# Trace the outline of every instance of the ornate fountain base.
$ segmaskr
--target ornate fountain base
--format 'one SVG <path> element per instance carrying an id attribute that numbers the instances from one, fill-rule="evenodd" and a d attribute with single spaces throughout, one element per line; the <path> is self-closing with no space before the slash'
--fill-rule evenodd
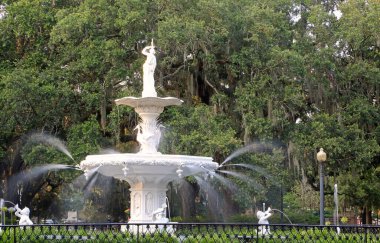
<path id="1" fill-rule="evenodd" d="M 87 156 L 85 160 L 80 163 L 80 168 L 88 174 L 91 171 L 100 173 L 107 176 L 111 176 L 121 180 L 125 180 L 130 184 L 131 212 L 131 217 L 129 222 L 134 223 L 151 223 L 155 222 L 153 212 L 162 207 L 166 199 L 167 186 L 169 182 L 182 178 L 180 177 L 198 174 L 211 173 L 218 167 L 218 163 L 212 162 L 212 157 L 205 157 L 178 155 L 146 154 L 119 154 L 91 155 Z"/>

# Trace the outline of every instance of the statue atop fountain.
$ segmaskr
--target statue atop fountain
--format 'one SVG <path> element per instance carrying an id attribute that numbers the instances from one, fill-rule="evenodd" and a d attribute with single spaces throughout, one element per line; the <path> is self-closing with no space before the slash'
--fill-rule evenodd
<path id="1" fill-rule="evenodd" d="M 155 47 L 153 43 L 153 38 L 150 46 L 146 46 L 142 51 L 142 55 L 143 53 L 147 58 L 144 64 L 143 65 L 143 88 L 142 97 L 157 97 L 157 94 L 155 90 L 154 72 L 157 64 L 156 62 L 155 51 Z"/>
<path id="2" fill-rule="evenodd" d="M 142 50 L 142 54 L 146 55 L 146 60 L 143 66 L 143 89 L 141 98 L 131 97 L 125 97 L 114 101 L 118 105 L 125 105 L 134 107 L 136 112 L 138 113 L 141 120 L 135 128 L 137 131 L 136 139 L 140 145 L 140 149 L 139 153 L 150 154 L 161 154 L 157 151 L 161 136 L 161 129 L 163 126 L 157 122 L 159 116 L 163 111 L 165 106 L 180 105 L 184 102 L 178 98 L 170 97 L 162 98 L 158 97 L 155 88 L 154 72 L 156 67 L 155 47 L 152 39 L 151 45 L 147 46 Z"/>
<path id="3" fill-rule="evenodd" d="M 270 207 L 267 207 L 269 208 L 265 211 L 264 212 L 259 210 L 257 213 L 257 218 L 259 219 L 258 224 L 262 225 L 260 226 L 259 227 L 259 234 L 264 235 L 270 234 L 270 231 L 268 218 L 272 216 L 271 210 L 272 211 Z"/>
<path id="4" fill-rule="evenodd" d="M 20 226 L 25 225 L 33 225 L 33 223 L 30 219 L 29 217 L 30 213 L 30 209 L 27 207 L 25 207 L 21 210 L 18 205 L 17 203 L 14 208 L 15 208 L 15 215 L 20 218 L 19 223 Z"/>

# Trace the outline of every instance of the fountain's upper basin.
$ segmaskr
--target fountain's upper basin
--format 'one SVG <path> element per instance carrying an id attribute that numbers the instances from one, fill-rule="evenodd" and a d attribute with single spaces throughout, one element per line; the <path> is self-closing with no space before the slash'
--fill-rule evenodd
<path id="1" fill-rule="evenodd" d="M 85 171 L 95 170 L 103 175 L 110 176 L 130 182 L 132 181 L 149 180 L 154 183 L 168 182 L 183 176 L 195 175 L 195 174 L 212 172 L 217 169 L 218 165 L 217 163 L 213 162 L 211 157 L 192 156 L 180 155 L 164 155 L 159 153 L 149 154 L 141 154 L 125 153 L 121 154 L 88 155 L 85 160 L 80 163 L 80 168 Z"/>
<path id="2" fill-rule="evenodd" d="M 161 107 L 172 106 L 176 105 L 177 106 L 182 105 L 183 101 L 177 98 L 171 97 L 163 97 L 165 98 L 157 97 L 125 97 L 115 100 L 116 105 L 126 105 L 135 108 L 141 107 L 150 108 Z"/>

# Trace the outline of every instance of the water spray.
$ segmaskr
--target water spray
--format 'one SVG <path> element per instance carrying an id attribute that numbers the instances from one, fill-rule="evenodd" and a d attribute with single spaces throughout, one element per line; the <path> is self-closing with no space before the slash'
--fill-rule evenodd
<path id="1" fill-rule="evenodd" d="M 59 139 L 53 136 L 48 134 L 43 133 L 41 134 L 32 134 L 30 137 L 29 141 L 31 142 L 40 143 L 44 144 L 49 145 L 56 148 L 60 151 L 66 155 L 72 160 L 74 161 L 74 160 L 71 154 L 66 147 L 66 145 Z"/>
<path id="2" fill-rule="evenodd" d="M 334 213 L 335 219 L 335 223 L 337 226 L 337 234 L 340 234 L 339 219 L 339 215 L 338 208 L 339 204 L 338 197 L 338 188 L 337 184 L 334 184 L 334 202 L 335 206 Z"/>
<path id="3" fill-rule="evenodd" d="M 255 142 L 253 143 L 248 145 L 237 150 L 227 157 L 219 166 L 220 167 L 224 166 L 224 164 L 241 155 L 246 153 L 255 152 L 267 152 L 272 150 L 274 148 L 279 146 L 274 142 L 269 143 Z"/>
<path id="4" fill-rule="evenodd" d="M 86 169 L 84 171 L 84 175 L 86 179 L 87 180 L 101 167 L 99 165 L 98 167 L 91 169 L 92 170 Z"/>
<path id="5" fill-rule="evenodd" d="M 293 224 L 287 215 L 283 212 L 280 210 L 271 208 L 273 209 L 270 210 L 275 211 L 276 211 L 280 213 L 284 216 L 285 216 L 285 218 L 290 222 L 288 223 Z"/>
<path id="6" fill-rule="evenodd" d="M 168 213 L 168 218 L 170 223 L 171 216 L 170 211 L 170 206 L 168 197 L 166 197 L 165 201 L 166 199 L 166 201 Z"/>

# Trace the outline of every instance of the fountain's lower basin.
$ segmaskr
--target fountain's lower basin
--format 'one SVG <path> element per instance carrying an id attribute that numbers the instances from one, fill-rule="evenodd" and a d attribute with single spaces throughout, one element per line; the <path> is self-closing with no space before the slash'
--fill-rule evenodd
<path id="1" fill-rule="evenodd" d="M 211 157 L 190 156 L 182 155 L 164 155 L 160 153 L 148 154 L 135 154 L 126 153 L 122 154 L 115 154 L 93 155 L 87 156 L 85 160 L 80 163 L 80 168 L 85 171 L 88 171 L 96 169 L 97 172 L 107 176 L 111 176 L 119 179 L 128 181 L 132 180 L 135 181 L 136 177 L 144 176 L 157 177 L 168 180 L 168 182 L 178 178 L 180 176 L 186 176 L 213 171 L 218 167 L 217 163 L 213 162 Z M 181 175 L 178 174 L 178 169 L 182 170 Z"/>
<path id="2" fill-rule="evenodd" d="M 129 222 L 144 223 L 155 222 L 154 211 L 162 206 L 165 202 L 167 186 L 169 182 L 179 179 L 184 176 L 212 173 L 217 169 L 218 164 L 212 161 L 211 157 L 190 156 L 182 155 L 166 155 L 159 153 L 146 154 L 142 153 L 135 154 L 125 153 L 123 154 L 115 154 L 91 155 L 87 156 L 85 160 L 80 163 L 80 167 L 85 173 L 96 172 L 119 179 L 127 181 L 130 185 L 131 197 L 131 217 Z"/>

